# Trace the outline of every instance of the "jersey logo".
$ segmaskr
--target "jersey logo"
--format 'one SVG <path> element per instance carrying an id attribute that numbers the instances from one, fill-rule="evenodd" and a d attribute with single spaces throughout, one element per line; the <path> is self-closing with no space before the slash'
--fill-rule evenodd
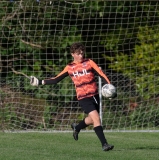
<path id="1" fill-rule="evenodd" d="M 84 62 L 82 63 L 83 67 L 86 67 L 87 66 L 86 62 Z"/>
<path id="2" fill-rule="evenodd" d="M 89 74 L 85 68 L 84 70 L 83 68 L 82 73 L 77 72 L 79 71 L 73 72 L 73 76 L 75 77 L 79 77 L 90 74 L 90 72 Z"/>

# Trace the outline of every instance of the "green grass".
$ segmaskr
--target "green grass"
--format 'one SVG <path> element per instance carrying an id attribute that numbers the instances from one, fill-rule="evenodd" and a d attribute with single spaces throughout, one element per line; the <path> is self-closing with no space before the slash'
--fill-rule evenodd
<path id="1" fill-rule="evenodd" d="M 109 143 L 114 145 L 116 147 L 111 151 L 106 152 L 102 151 L 100 143 L 96 136 L 94 132 L 91 133 L 81 132 L 79 136 L 79 140 L 75 141 L 72 136 L 72 133 L 0 133 L 0 160 L 135 160 L 155 160 L 159 159 L 159 132 L 138 132 L 140 133 L 132 132 L 133 133 L 127 132 L 106 132 L 105 134 L 107 138 Z"/>

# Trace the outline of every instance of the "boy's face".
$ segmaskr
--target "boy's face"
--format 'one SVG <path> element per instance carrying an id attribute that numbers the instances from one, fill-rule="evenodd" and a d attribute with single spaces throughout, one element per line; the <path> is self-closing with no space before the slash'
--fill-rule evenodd
<path id="1" fill-rule="evenodd" d="M 80 50 L 79 52 L 72 53 L 72 57 L 74 58 L 74 62 L 78 62 L 78 63 L 83 61 L 84 57 L 84 52 Z"/>

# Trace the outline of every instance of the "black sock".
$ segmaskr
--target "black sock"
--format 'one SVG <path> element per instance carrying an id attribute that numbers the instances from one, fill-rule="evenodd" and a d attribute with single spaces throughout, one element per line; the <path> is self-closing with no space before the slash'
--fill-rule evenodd
<path id="1" fill-rule="evenodd" d="M 100 141 L 102 145 L 103 146 L 106 142 L 107 144 L 107 141 L 103 132 L 103 130 L 102 126 L 98 126 L 94 128 L 94 130 Z"/>
<path id="2" fill-rule="evenodd" d="M 86 125 L 85 120 L 84 118 L 75 128 L 77 132 L 80 132 L 80 130 L 85 128 L 89 125 Z"/>

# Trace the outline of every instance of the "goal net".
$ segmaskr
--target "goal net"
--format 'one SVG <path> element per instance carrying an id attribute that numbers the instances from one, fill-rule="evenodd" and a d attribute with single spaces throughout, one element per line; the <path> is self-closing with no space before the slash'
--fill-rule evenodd
<path id="1" fill-rule="evenodd" d="M 73 121 L 77 123 L 83 119 L 86 115 L 81 109 L 76 98 L 74 86 L 69 77 L 67 77 L 56 85 L 34 87 L 30 85 L 29 75 L 35 76 L 40 80 L 53 77 L 63 70 L 66 65 L 73 60 L 68 49 L 73 42 L 82 42 L 86 47 L 86 57 L 94 60 L 117 88 L 117 97 L 110 100 L 102 97 L 101 117 L 104 130 L 112 130 L 117 131 L 124 130 L 129 131 L 152 130 L 154 131 L 159 129 L 159 22 L 159 2 L 155 1 L 119 1 L 87 0 L 12 0 L 1 0 L 0 3 L 0 129 L 3 131 L 26 130 L 39 131 L 48 130 L 67 131 L 71 130 L 70 125 Z M 89 126 L 86 130 L 91 130 L 93 126 Z M 96 76 L 97 83 L 100 84 L 97 77 Z"/>

